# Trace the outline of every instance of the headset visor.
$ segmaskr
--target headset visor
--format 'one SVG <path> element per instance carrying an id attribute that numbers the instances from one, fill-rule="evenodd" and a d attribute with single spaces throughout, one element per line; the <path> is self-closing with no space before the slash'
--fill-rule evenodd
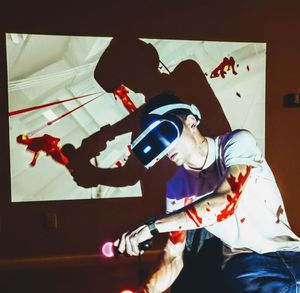
<path id="1" fill-rule="evenodd" d="M 148 168 L 152 166 L 159 160 L 167 154 L 175 144 L 181 134 L 182 130 L 182 123 L 175 122 L 170 120 L 162 119 L 163 120 L 158 120 L 152 123 L 146 130 L 142 132 L 132 144 L 131 148 L 135 155 L 146 168 Z"/>

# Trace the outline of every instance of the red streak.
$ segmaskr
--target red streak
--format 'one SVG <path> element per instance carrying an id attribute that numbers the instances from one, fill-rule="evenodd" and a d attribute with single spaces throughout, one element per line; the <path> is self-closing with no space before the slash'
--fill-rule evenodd
<path id="1" fill-rule="evenodd" d="M 80 99 L 86 97 L 97 94 L 98 93 L 91 93 L 93 94 L 89 94 L 80 96 L 67 99 L 53 102 L 45 104 L 35 106 L 18 110 L 10 112 L 9 111 L 9 116 L 12 116 L 24 113 L 35 110 L 51 106 L 62 103 L 68 102 L 74 100 Z"/>
<path id="2" fill-rule="evenodd" d="M 182 231 L 173 231 L 175 232 L 170 232 L 169 240 L 174 244 L 181 243 L 183 243 L 185 239 L 185 233 Z"/>
<path id="3" fill-rule="evenodd" d="M 187 214 L 190 219 L 195 223 L 197 227 L 201 227 L 202 221 L 202 219 L 198 214 L 195 208 L 193 207 L 192 207 L 187 210 L 186 211 Z"/>
<path id="4" fill-rule="evenodd" d="M 208 208 L 206 208 L 206 211 L 208 212 L 212 211 Z"/>
<path id="5" fill-rule="evenodd" d="M 45 124 L 34 130 L 29 133 L 28 132 L 28 136 L 31 136 L 35 134 L 45 128 L 60 120 L 66 116 L 69 115 L 75 111 L 83 107 L 87 104 L 91 102 L 101 96 L 103 94 L 101 94 L 97 96 L 96 97 L 91 99 L 84 103 L 79 106 L 76 107 L 64 113 L 58 117 L 50 121 Z"/>
<path id="6" fill-rule="evenodd" d="M 51 121 L 48 122 L 47 125 L 50 125 L 61 119 L 66 116 L 77 110 L 81 108 L 87 104 L 98 98 L 100 96 L 95 96 L 97 97 L 93 98 L 82 104 L 81 105 L 74 108 L 69 111 L 66 112 L 60 116 Z"/>
<path id="7" fill-rule="evenodd" d="M 242 187 L 244 184 L 250 173 L 251 167 L 247 166 L 246 172 L 244 176 L 241 172 L 236 180 L 236 177 L 231 175 L 227 180 L 231 188 L 232 193 L 233 192 L 234 196 L 232 197 L 229 195 L 227 195 L 227 199 L 229 202 L 224 209 L 219 212 L 221 213 L 217 215 L 217 221 L 219 222 L 227 218 L 233 214 L 235 210 L 238 200 L 242 192 Z"/>
<path id="8" fill-rule="evenodd" d="M 243 218 L 239 220 L 241 221 L 239 222 L 244 223 L 245 219 L 246 218 Z"/>

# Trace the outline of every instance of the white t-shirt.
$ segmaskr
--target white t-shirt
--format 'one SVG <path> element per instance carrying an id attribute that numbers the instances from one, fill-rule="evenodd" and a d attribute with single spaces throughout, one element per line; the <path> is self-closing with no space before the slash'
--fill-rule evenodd
<path id="1" fill-rule="evenodd" d="M 173 212 L 194 201 L 204 197 L 212 193 L 223 179 L 227 168 L 233 165 L 240 164 L 244 164 L 252 166 L 249 177 L 239 200 L 238 205 L 234 214 L 226 219 L 205 228 L 221 239 L 224 245 L 223 251 L 226 258 L 237 253 L 254 251 L 259 253 L 263 253 L 286 250 L 291 251 L 300 251 L 300 238 L 293 233 L 289 225 L 281 195 L 274 178 L 273 174 L 258 147 L 254 138 L 250 132 L 246 130 L 236 130 L 227 134 L 219 136 L 215 138 L 208 138 L 208 145 L 209 149 L 208 158 L 203 171 L 199 172 L 180 167 L 176 173 L 167 183 L 167 196 L 166 209 L 167 213 Z"/>

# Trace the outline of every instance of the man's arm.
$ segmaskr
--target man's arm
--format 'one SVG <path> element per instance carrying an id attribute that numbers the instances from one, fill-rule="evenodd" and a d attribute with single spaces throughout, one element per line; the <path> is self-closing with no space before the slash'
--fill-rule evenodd
<path id="1" fill-rule="evenodd" d="M 178 276 L 183 267 L 183 254 L 185 246 L 186 238 L 186 231 L 177 231 L 175 232 L 171 232 L 168 240 L 164 249 L 162 257 L 158 266 L 148 279 L 144 282 L 144 286 L 136 292 L 159 293 L 163 292 L 166 290 L 172 285 Z"/>
<path id="2" fill-rule="evenodd" d="M 182 230 L 187 230 L 200 228 L 208 226 L 224 220 L 233 215 L 237 207 L 240 197 L 245 186 L 251 170 L 251 166 L 245 165 L 233 165 L 228 168 L 223 180 L 217 189 L 209 196 L 199 200 L 184 208 L 177 212 L 162 217 L 155 222 L 156 227 L 160 233 Z M 116 241 L 118 249 L 122 254 L 125 251 L 131 255 L 139 255 L 138 244 L 148 239 L 152 238 L 152 236 L 147 225 L 143 225 L 130 233 L 124 233 L 121 239 Z"/>
<path id="3" fill-rule="evenodd" d="M 213 194 L 190 205 L 179 211 L 157 220 L 155 224 L 160 233 L 172 231 L 178 229 L 187 230 L 209 226 L 216 223 L 224 220 L 233 215 L 237 207 L 240 197 L 245 186 L 251 170 L 251 166 L 245 165 L 235 165 L 228 168 L 225 178 Z"/>

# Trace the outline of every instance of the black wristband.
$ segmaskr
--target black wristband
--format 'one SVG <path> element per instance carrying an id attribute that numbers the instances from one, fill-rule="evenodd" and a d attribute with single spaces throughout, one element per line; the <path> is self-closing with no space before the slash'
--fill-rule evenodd
<path id="1" fill-rule="evenodd" d="M 159 232 L 157 228 L 156 227 L 155 222 L 157 219 L 155 216 L 153 217 L 148 218 L 144 223 L 148 226 L 148 227 L 152 236 L 154 236 L 158 234 L 159 234 Z"/>

